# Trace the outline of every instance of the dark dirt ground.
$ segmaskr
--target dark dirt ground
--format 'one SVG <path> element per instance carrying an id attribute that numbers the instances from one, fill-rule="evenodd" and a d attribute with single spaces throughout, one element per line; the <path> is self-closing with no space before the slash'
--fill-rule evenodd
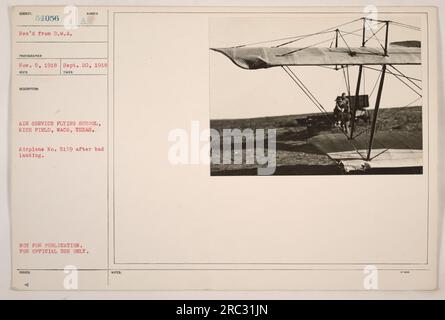
<path id="1" fill-rule="evenodd" d="M 305 119 L 308 115 L 287 115 L 283 116 L 242 119 L 210 120 L 211 128 L 218 130 L 222 137 L 222 129 L 270 129 L 275 128 L 277 135 L 276 147 L 277 151 L 275 175 L 322 175 L 343 174 L 342 168 L 325 154 L 309 143 L 307 139 L 316 134 L 338 131 L 338 129 L 322 128 L 316 128 L 310 135 L 305 124 L 297 123 L 296 119 Z M 422 130 L 422 107 L 391 108 L 380 108 L 377 124 L 377 132 L 396 132 L 408 136 L 421 136 Z M 257 164 L 246 164 L 244 160 L 242 164 L 211 164 L 211 175 L 257 175 Z M 355 132 L 359 133 L 363 131 L 361 139 L 369 135 L 369 125 L 359 120 Z M 243 145 L 243 159 L 245 159 L 245 145 Z M 372 118 L 372 110 L 370 114 Z"/>

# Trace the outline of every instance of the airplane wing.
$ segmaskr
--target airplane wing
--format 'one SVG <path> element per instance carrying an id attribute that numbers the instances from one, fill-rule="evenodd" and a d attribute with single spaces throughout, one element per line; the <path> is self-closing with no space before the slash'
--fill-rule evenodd
<path id="1" fill-rule="evenodd" d="M 305 48 L 277 47 L 244 47 L 222 48 L 212 48 L 212 50 L 222 53 L 238 66 L 244 69 L 259 69 L 280 66 L 304 66 L 349 65 L 381 65 L 385 64 L 398 65 L 417 65 L 421 64 L 421 47 L 410 47 L 391 45 L 388 49 L 388 55 L 384 56 L 381 48 L 362 47 L 356 48 L 346 48 L 342 47 L 334 48 L 321 48 L 317 47 Z"/>
<path id="2" fill-rule="evenodd" d="M 421 132 L 406 134 L 393 131 L 376 132 L 375 140 L 378 141 L 372 151 L 371 158 L 376 157 L 371 161 L 367 161 L 363 159 L 367 152 L 367 137 L 363 136 L 358 137 L 352 141 L 347 139 L 343 133 L 325 133 L 317 135 L 308 139 L 308 142 L 337 162 L 343 165 L 345 171 L 357 171 L 365 169 L 402 168 L 410 168 L 421 167 L 423 162 L 422 137 Z"/>

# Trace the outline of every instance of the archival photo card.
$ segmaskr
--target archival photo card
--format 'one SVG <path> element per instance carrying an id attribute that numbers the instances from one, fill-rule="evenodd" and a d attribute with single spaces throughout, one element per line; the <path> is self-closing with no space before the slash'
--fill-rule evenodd
<path id="1" fill-rule="evenodd" d="M 12 273 L 12 287 L 17 290 L 432 290 L 437 287 L 438 210 L 438 128 L 439 108 L 437 19 L 435 8 L 426 7 L 259 7 L 175 7 L 19 6 L 11 8 L 10 190 Z"/>

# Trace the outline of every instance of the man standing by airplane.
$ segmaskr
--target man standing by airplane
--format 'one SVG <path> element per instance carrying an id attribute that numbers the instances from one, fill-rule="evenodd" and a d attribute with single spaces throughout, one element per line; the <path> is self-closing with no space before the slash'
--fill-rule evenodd
<path id="1" fill-rule="evenodd" d="M 344 113 L 345 112 L 350 113 L 350 101 L 348 97 L 347 98 L 346 93 L 343 92 L 340 98 L 340 107 Z"/>
<path id="2" fill-rule="evenodd" d="M 351 118 L 350 101 L 348 97 L 347 98 L 346 93 L 343 92 L 341 96 L 342 97 L 338 97 L 337 102 L 338 107 L 341 111 L 341 118 L 340 116 L 341 122 L 341 128 L 346 132 L 344 133 L 348 133 L 350 118 Z"/>

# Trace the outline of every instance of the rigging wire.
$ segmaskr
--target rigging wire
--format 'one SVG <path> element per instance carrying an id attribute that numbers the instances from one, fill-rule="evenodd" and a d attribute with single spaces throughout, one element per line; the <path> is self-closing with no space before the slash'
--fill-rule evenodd
<path id="1" fill-rule="evenodd" d="M 318 45 L 331 41 L 331 39 L 326 39 L 328 40 L 321 41 L 307 46 L 302 48 L 295 49 L 285 53 L 277 55 L 277 56 L 281 57 L 284 56 L 297 52 L 313 47 L 317 45 Z"/>
<path id="2" fill-rule="evenodd" d="M 280 38 L 269 40 L 255 42 L 243 44 L 232 47 L 233 48 L 237 48 L 249 46 L 254 45 L 270 43 L 281 41 L 292 40 L 282 44 L 278 44 L 278 45 L 274 47 L 280 47 L 285 45 L 291 43 L 298 41 L 311 36 L 315 36 L 316 35 L 329 33 L 340 27 L 350 24 L 362 19 L 363 18 L 359 18 L 339 25 L 322 30 L 318 32 L 302 35 L 298 35 Z"/>
<path id="3" fill-rule="evenodd" d="M 394 21 L 390 21 L 392 24 L 400 27 L 404 27 L 409 29 L 417 31 L 421 31 L 421 28 L 416 26 L 411 25 L 398 22 Z"/>
<path id="4" fill-rule="evenodd" d="M 384 149 L 384 150 L 380 152 L 376 155 L 369 159 L 371 160 L 368 161 L 371 161 L 382 154 L 388 151 L 389 150 L 391 149 L 389 148 L 388 148 Z"/>
<path id="5" fill-rule="evenodd" d="M 318 103 L 306 92 L 299 82 L 295 79 L 294 78 L 289 70 L 289 68 L 284 66 L 282 66 L 283 70 L 287 73 L 294 83 L 298 85 L 299 87 L 303 92 L 311 101 L 319 110 L 319 111 L 324 112 L 320 107 Z"/>
<path id="6" fill-rule="evenodd" d="M 326 110 L 322 105 L 309 90 L 304 84 L 288 66 L 282 66 L 283 70 L 285 71 L 295 84 L 299 85 L 298 86 L 303 92 L 315 105 L 328 120 L 333 126 L 334 122 L 329 115 L 329 114 Z M 364 156 L 359 152 L 357 148 L 352 141 L 348 136 L 343 130 L 340 130 L 346 138 L 348 142 L 354 149 L 357 154 L 364 160 Z"/>
<path id="7" fill-rule="evenodd" d="M 347 91 L 349 96 L 351 95 L 350 85 L 349 72 L 349 66 L 347 65 L 343 67 L 342 68 L 343 74 L 345 85 Z"/>
<path id="8" fill-rule="evenodd" d="M 332 47 L 336 39 L 336 33 L 334 33 L 334 35 L 329 47 L 329 48 L 333 48 Z"/>
<path id="9" fill-rule="evenodd" d="M 404 75 L 405 78 L 415 81 L 422 82 L 422 80 L 420 79 L 415 78 Z M 364 68 L 372 70 L 379 72 L 381 72 L 381 70 L 367 66 L 368 65 L 363 65 Z M 393 72 L 387 70 L 386 72 L 389 74 L 393 75 Z"/>
<path id="10" fill-rule="evenodd" d="M 255 45 L 262 44 L 271 43 L 279 41 L 290 40 L 288 39 L 293 39 L 297 38 L 296 41 L 306 38 L 310 36 L 316 36 L 314 35 L 324 34 L 332 32 L 333 31 L 326 31 L 324 32 L 319 32 L 301 35 L 297 36 L 293 36 L 275 39 L 262 41 L 248 43 L 231 47 L 234 48 L 238 48 Z M 274 46 L 277 47 L 279 46 Z"/>
<path id="11" fill-rule="evenodd" d="M 339 28 L 343 26 L 348 25 L 352 23 L 356 22 L 362 19 L 363 18 L 360 18 L 353 20 L 349 22 L 338 25 L 327 29 L 325 29 L 315 34 L 325 33 L 328 33 L 334 31 Z M 289 41 L 285 43 L 278 45 L 275 47 L 279 47 L 298 41 L 302 39 L 297 39 L 293 41 Z"/>
<path id="12" fill-rule="evenodd" d="M 398 69 L 394 66 L 390 64 L 389 66 L 395 70 L 395 71 L 399 73 L 399 75 L 404 77 L 405 78 L 409 81 L 420 90 L 421 90 L 423 89 L 419 86 L 408 77 L 404 74 Z"/>
<path id="13" fill-rule="evenodd" d="M 349 46 L 342 34 L 340 30 L 338 30 L 338 32 L 343 41 L 347 47 L 351 55 L 352 54 L 354 53 L 352 50 Z"/>
<path id="14" fill-rule="evenodd" d="M 393 74 L 395 77 L 397 79 L 410 89 L 419 96 L 422 97 L 422 94 L 416 91 L 416 89 L 415 89 L 409 85 L 409 84 L 404 81 L 400 75 Z"/>
<path id="15" fill-rule="evenodd" d="M 395 25 L 400 25 L 398 26 L 414 29 L 420 31 L 421 29 L 421 28 L 416 26 L 402 23 L 397 21 L 387 20 L 379 20 L 366 17 L 362 18 L 369 21 L 374 21 L 384 23 L 388 22 Z"/>
<path id="16" fill-rule="evenodd" d="M 315 43 L 312 44 L 302 48 L 295 49 L 285 53 L 277 55 L 279 57 L 285 56 L 290 54 L 304 50 L 315 46 L 318 45 L 331 41 L 331 39 L 329 39 Z M 352 31 L 350 31 L 338 30 L 340 35 L 343 39 L 343 40 L 346 44 L 347 45 L 350 52 L 352 54 L 354 53 L 349 47 L 344 39 L 343 35 L 344 36 L 350 35 L 354 35 L 355 32 L 362 30 L 362 28 Z"/>
<path id="17" fill-rule="evenodd" d="M 392 75 L 415 93 L 421 97 L 423 95 L 418 92 L 412 87 L 407 83 L 401 79 L 403 76 L 395 74 L 396 73 L 388 72 L 388 71 L 386 72 Z M 365 68 L 371 69 L 381 73 L 381 70 L 379 70 L 371 68 L 365 66 Z M 374 91 L 375 87 L 374 88 L 372 92 Z"/>
<path id="18" fill-rule="evenodd" d="M 420 97 L 422 97 L 422 94 L 418 92 L 401 78 L 401 76 L 394 74 L 395 78 L 397 79 L 410 89 Z"/>
<path id="19" fill-rule="evenodd" d="M 372 90 L 369 96 L 370 97 L 371 97 L 375 90 L 380 79 L 382 75 L 382 74 L 380 71 L 378 78 L 377 78 Z"/>
<path id="20" fill-rule="evenodd" d="M 363 86 L 363 93 L 365 96 L 366 92 L 366 84 L 365 73 L 365 69 L 362 70 Z"/>
<path id="21" fill-rule="evenodd" d="M 413 104 L 422 99 L 422 97 L 416 97 L 416 98 L 407 104 L 400 107 L 399 106 L 399 110 L 395 111 L 394 114 L 397 114 L 405 108 L 412 106 Z"/>
<path id="22" fill-rule="evenodd" d="M 383 28 L 387 24 L 382 24 L 382 26 L 375 32 L 374 36 L 370 37 L 366 40 L 364 42 L 365 45 L 370 39 L 374 39 L 378 41 L 379 43 L 381 43 L 379 42 L 384 40 L 380 40 L 377 36 L 377 35 Z M 370 25 L 371 30 L 372 32 L 372 28 Z"/>
<path id="23" fill-rule="evenodd" d="M 333 67 L 322 65 L 317 66 L 320 67 L 336 71 L 339 69 L 337 69 L 334 67 Z"/>
<path id="24" fill-rule="evenodd" d="M 324 113 L 329 114 L 323 106 L 310 91 L 306 86 L 296 75 L 290 68 L 291 67 L 287 67 L 288 70 L 306 91 L 313 99 L 318 105 L 319 107 Z"/>
<path id="25" fill-rule="evenodd" d="M 372 27 L 369 23 L 368 21 L 365 22 L 368 24 L 369 28 L 373 35 L 372 37 L 373 37 L 377 40 L 379 44 L 382 48 L 384 51 L 385 49 L 385 48 L 382 44 L 378 39 L 376 35 L 372 29 Z M 380 29 L 379 30 L 380 32 Z"/>
<path id="26" fill-rule="evenodd" d="M 344 69 L 342 64 L 342 69 L 343 79 L 344 77 L 345 88 L 348 89 L 348 85 L 346 76 L 345 67 Z"/>
<path id="27" fill-rule="evenodd" d="M 301 40 L 306 38 L 310 36 L 313 36 L 323 34 L 327 34 L 332 32 L 334 31 L 331 30 L 327 31 L 319 32 L 311 34 L 310 34 L 300 37 L 291 41 L 286 42 L 279 44 L 275 46 L 272 47 L 276 48 L 281 47 L 291 43 L 294 43 Z"/>
<path id="28" fill-rule="evenodd" d="M 353 32 L 347 32 L 346 34 L 355 36 L 361 38 L 363 38 L 363 35 L 361 34 L 356 33 L 361 30 L 363 29 L 360 29 L 360 30 Z M 370 40 L 373 40 L 378 41 L 375 39 L 373 38 L 375 37 L 370 37 L 372 38 L 368 38 L 366 41 L 366 42 Z M 379 38 L 377 39 L 381 41 L 385 41 Z"/>

